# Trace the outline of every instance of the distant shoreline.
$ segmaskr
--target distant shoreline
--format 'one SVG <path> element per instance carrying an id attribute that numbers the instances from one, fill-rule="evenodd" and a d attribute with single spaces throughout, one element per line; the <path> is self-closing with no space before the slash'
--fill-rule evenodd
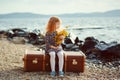
<path id="1" fill-rule="evenodd" d="M 100 12 L 86 13 L 72 13 L 58 14 L 53 14 L 49 15 L 43 14 L 38 14 L 27 12 L 20 13 L 18 12 L 11 13 L 5 14 L 0 14 L 0 18 L 46 18 L 52 16 L 66 17 L 68 18 L 69 17 L 120 17 L 120 10 L 119 9 L 117 10 L 113 10 L 104 12 Z"/>

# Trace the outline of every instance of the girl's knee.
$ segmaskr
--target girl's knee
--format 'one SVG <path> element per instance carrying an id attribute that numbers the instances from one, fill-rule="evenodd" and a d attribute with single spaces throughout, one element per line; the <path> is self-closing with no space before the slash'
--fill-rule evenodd
<path id="1" fill-rule="evenodd" d="M 55 52 L 53 51 L 49 53 L 50 57 L 55 58 Z"/>
<path id="2" fill-rule="evenodd" d="M 56 54 L 59 56 L 64 56 L 64 55 L 63 51 L 60 51 Z"/>

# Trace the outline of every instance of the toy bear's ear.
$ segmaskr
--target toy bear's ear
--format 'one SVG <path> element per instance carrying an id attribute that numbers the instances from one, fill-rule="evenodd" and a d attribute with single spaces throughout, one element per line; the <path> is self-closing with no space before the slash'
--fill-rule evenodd
<path id="1" fill-rule="evenodd" d="M 65 36 L 68 36 L 68 32 L 64 29 L 63 31 Z"/>

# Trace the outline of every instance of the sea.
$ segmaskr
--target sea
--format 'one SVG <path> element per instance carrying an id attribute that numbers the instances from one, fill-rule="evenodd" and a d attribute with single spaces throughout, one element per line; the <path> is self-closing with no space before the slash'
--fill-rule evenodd
<path id="1" fill-rule="evenodd" d="M 75 36 L 78 36 L 80 40 L 84 40 L 87 37 L 93 37 L 99 40 L 100 41 L 104 41 L 108 43 L 110 42 L 117 41 L 119 44 L 120 42 L 120 17 L 69 17 L 71 18 L 67 17 L 61 17 L 62 23 L 62 27 L 65 27 L 67 31 L 70 33 L 71 33 Z M 39 29 L 43 34 L 45 31 L 46 25 L 49 19 L 49 17 L 47 18 L 11 18 L 7 19 L 9 18 L 0 19 L 0 30 L 6 30 L 14 28 L 23 28 L 28 30 L 29 31 L 33 31 L 35 29 Z M 66 28 L 66 26 L 67 26 L 69 27 Z"/>

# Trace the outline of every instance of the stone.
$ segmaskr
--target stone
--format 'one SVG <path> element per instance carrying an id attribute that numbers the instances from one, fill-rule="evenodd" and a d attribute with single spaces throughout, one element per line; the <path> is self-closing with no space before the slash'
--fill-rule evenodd
<path id="1" fill-rule="evenodd" d="M 95 46 L 99 41 L 93 37 L 87 37 L 86 39 L 85 37 L 85 42 L 83 44 L 81 48 L 82 51 L 85 52 L 89 50 L 91 50 L 95 48 Z"/>
<path id="2" fill-rule="evenodd" d="M 96 55 L 94 54 L 89 54 L 88 57 L 90 59 L 96 58 Z"/>

